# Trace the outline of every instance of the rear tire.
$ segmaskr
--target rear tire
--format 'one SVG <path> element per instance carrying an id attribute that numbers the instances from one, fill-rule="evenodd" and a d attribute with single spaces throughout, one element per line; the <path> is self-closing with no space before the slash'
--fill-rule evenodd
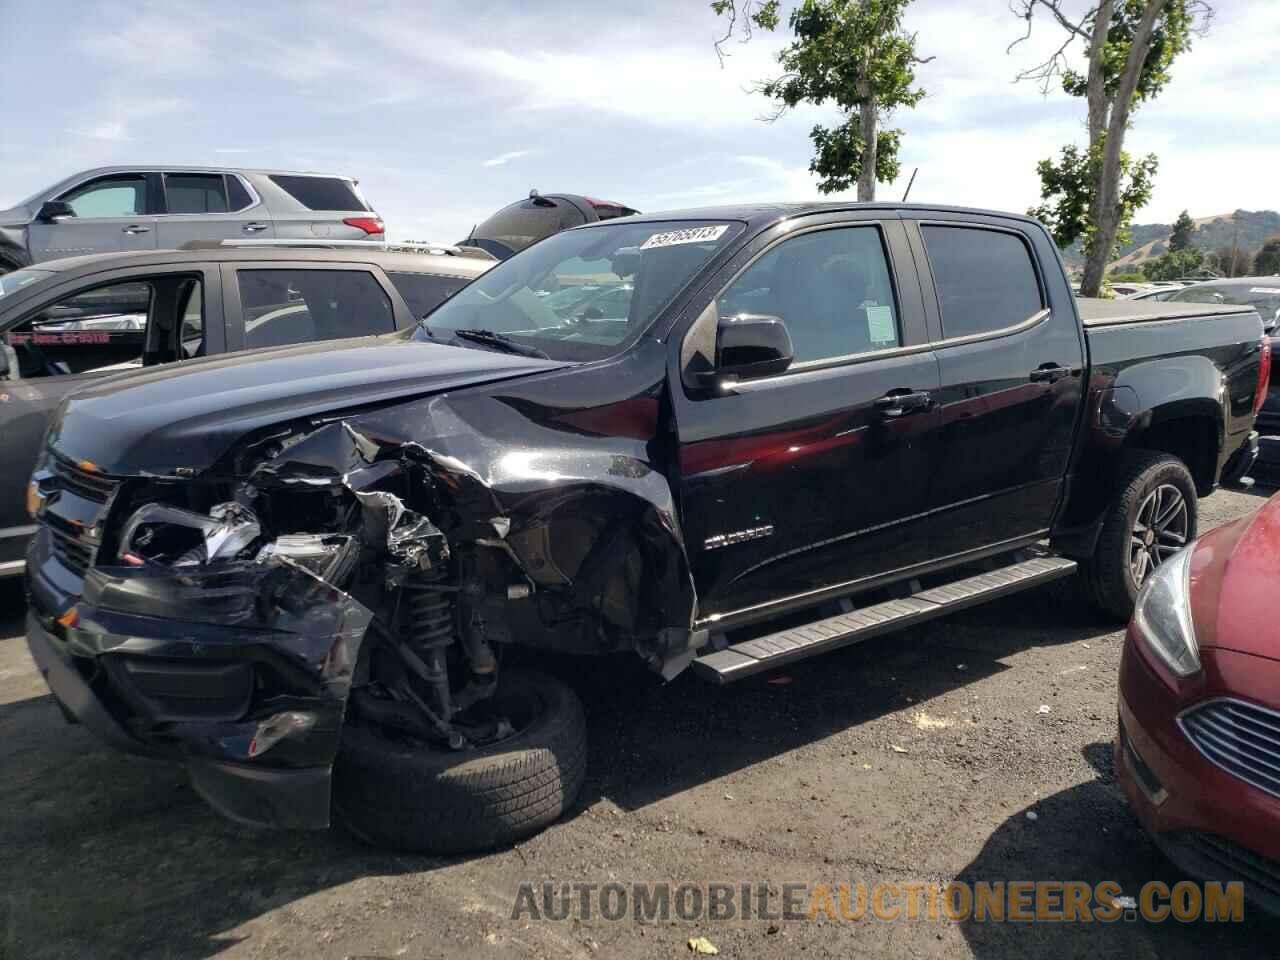
<path id="1" fill-rule="evenodd" d="M 1092 560 L 1085 566 L 1084 577 L 1093 604 L 1107 616 L 1127 621 L 1132 614 L 1137 592 L 1153 568 L 1195 537 L 1197 521 L 1197 499 L 1195 483 L 1186 465 L 1173 455 L 1156 451 L 1135 451 L 1125 459 L 1118 482 L 1120 492 L 1107 511 Z M 1138 540 L 1150 540 L 1145 548 L 1140 548 Z"/>
<path id="2" fill-rule="evenodd" d="M 583 783 L 586 763 L 586 727 L 582 705 L 573 691 L 557 680 L 533 672 L 510 669 L 501 676 L 498 700 L 537 704 L 533 718 L 515 734 L 490 746 L 455 752 L 406 742 L 370 723 L 354 719 L 348 721 L 333 772 L 335 818 L 356 837 L 372 845 L 413 852 L 454 853 L 487 849 L 525 838 L 557 820 L 572 803 Z"/>

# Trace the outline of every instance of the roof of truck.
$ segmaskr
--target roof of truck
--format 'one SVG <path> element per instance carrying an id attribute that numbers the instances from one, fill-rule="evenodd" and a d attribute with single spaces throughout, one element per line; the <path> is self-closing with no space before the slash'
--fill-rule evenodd
<path id="1" fill-rule="evenodd" d="M 1077 298 L 1078 309 L 1084 326 L 1093 326 L 1148 321 L 1170 320 L 1223 315 L 1223 314 L 1257 312 L 1249 305 L 1211 304 L 1121 299 Z"/>
<path id="2" fill-rule="evenodd" d="M 736 220 L 758 225 L 786 218 L 808 216 L 848 210 L 881 210 L 889 212 L 903 211 L 968 214 L 978 217 L 993 217 L 1020 221 L 1040 226 L 1039 222 L 1023 214 L 985 209 L 922 203 L 826 201 L 804 202 L 768 202 L 689 208 L 632 215 L 622 220 L 606 220 L 603 224 L 680 220 Z M 595 228 L 596 224 L 589 224 L 579 229 Z"/>

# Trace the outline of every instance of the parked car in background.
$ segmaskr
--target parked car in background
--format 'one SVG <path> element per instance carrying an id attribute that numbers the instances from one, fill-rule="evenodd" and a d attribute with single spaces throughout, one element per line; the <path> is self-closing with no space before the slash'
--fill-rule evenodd
<path id="1" fill-rule="evenodd" d="M 1280 632 L 1274 617 L 1275 586 L 1280 580 L 1280 498 L 1272 498 L 1257 513 L 1217 528 L 1159 567 L 1140 591 L 1124 644 L 1119 681 L 1119 720 L 1115 750 L 1117 778 L 1142 826 L 1177 866 L 1199 880 L 1243 881 L 1246 898 L 1268 911 L 1280 914 Z"/>
<path id="2" fill-rule="evenodd" d="M 1123 297 L 1123 299 L 1130 300 L 1142 300 L 1165 301 L 1171 298 L 1182 287 L 1178 286 L 1159 286 L 1129 294 Z"/>
<path id="3" fill-rule="evenodd" d="M 1166 299 L 1170 302 L 1212 304 L 1232 304 L 1250 306 L 1256 309 L 1263 320 L 1264 328 L 1270 333 L 1280 322 L 1280 277 L 1264 277 L 1217 279 L 1191 284 L 1176 291 Z"/>
<path id="4" fill-rule="evenodd" d="M 190 241 L 248 237 L 269 239 L 315 238 L 383 240 L 384 224 L 361 195 L 356 179 L 340 175 L 283 171 L 152 165 L 100 167 L 74 174 L 0 214 L 0 272 L 52 259 L 98 253 L 179 248 Z"/>
<path id="5" fill-rule="evenodd" d="M 1254 418 L 1267 378 L 1258 313 L 1244 306 L 1144 304 L 1073 298 L 1049 231 L 1023 216 L 915 204 L 749 204 L 618 219 L 561 231 L 501 263 L 434 311 L 410 336 L 300 346 L 101 382 L 67 398 L 57 413 L 28 492 L 38 528 L 28 552 L 29 646 L 53 693 L 98 734 L 123 747 L 185 762 L 198 792 L 238 821 L 321 828 L 339 816 L 363 839 L 405 849 L 453 851 L 513 842 L 556 819 L 583 784 L 588 740 L 581 704 L 562 682 L 521 667 L 553 654 L 631 654 L 668 679 L 687 669 L 725 684 L 1074 573 L 1080 568 L 1097 605 L 1126 620 L 1142 582 L 1195 534 L 1198 498 L 1251 462 Z M 559 317 L 540 294 L 609 275 L 617 302 Z"/>
<path id="6" fill-rule="evenodd" d="M 235 351 L 389 333 L 410 328 L 423 316 L 494 264 L 490 259 L 370 251 L 294 249 L 282 246 L 118 254 L 58 260 L 0 275 L 0 576 L 21 573 L 27 538 L 33 529 L 25 512 L 23 492 L 49 417 L 63 397 L 102 376 L 168 363 L 187 363 Z"/>
<path id="7" fill-rule="evenodd" d="M 507 206 L 473 228 L 470 235 L 458 245 L 480 247 L 499 259 L 505 259 L 543 238 L 572 227 L 635 214 L 639 212 L 623 204 L 572 194 L 540 194 L 534 189 L 528 197 Z"/>

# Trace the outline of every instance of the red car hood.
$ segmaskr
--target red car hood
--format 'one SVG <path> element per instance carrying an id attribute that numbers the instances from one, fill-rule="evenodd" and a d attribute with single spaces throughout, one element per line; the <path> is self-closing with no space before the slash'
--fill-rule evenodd
<path id="1" fill-rule="evenodd" d="M 1257 513 L 1221 527 L 1201 539 L 1192 560 L 1191 575 L 1192 608 L 1200 647 L 1217 647 L 1280 660 L 1280 592 L 1280 499 L 1279 495 L 1269 500 Z"/>

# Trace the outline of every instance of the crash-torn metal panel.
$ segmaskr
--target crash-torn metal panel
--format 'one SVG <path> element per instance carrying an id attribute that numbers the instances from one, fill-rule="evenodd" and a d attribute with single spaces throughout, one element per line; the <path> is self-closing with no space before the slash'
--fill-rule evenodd
<path id="1" fill-rule="evenodd" d="M 431 517 L 454 546 L 492 539 L 495 518 L 504 522 L 508 532 L 499 539 L 509 544 L 525 575 L 537 582 L 572 586 L 597 542 L 616 534 L 615 525 L 624 519 L 633 534 L 644 539 L 652 576 L 659 567 L 666 584 L 657 592 L 663 626 L 690 629 L 695 613 L 694 589 L 671 485 L 654 457 L 659 403 L 656 388 L 638 396 L 581 408 L 500 395 L 502 387 L 431 397 L 403 405 L 354 415 L 344 422 L 350 436 L 362 438 L 364 451 L 377 446 L 377 457 L 391 457 L 423 467 L 441 503 L 405 505 Z M 552 544 L 579 565 L 554 563 L 548 552 Z"/>
<path id="2" fill-rule="evenodd" d="M 308 557 L 295 541 L 282 549 L 268 543 L 252 559 L 179 569 L 158 565 L 97 567 L 86 575 L 79 624 L 66 632 L 69 650 L 79 656 L 113 655 L 192 663 L 217 663 L 229 659 L 258 663 L 276 679 L 278 710 L 255 689 L 254 720 L 161 716 L 142 689 L 130 698 L 141 723 L 163 719 L 168 734 L 177 734 L 188 752 L 221 760 L 243 762 L 270 753 L 290 766 L 331 763 L 357 659 L 374 613 L 369 608 L 307 567 L 314 561 L 339 574 L 348 569 L 345 544 L 321 545 Z"/>

